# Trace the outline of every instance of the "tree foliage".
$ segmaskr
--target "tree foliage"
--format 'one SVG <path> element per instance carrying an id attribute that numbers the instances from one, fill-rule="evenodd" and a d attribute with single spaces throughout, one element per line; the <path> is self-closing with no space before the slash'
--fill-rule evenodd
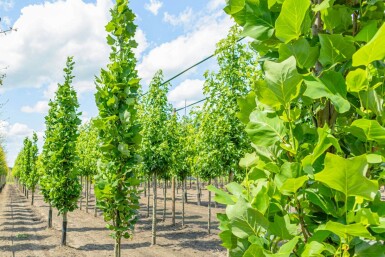
<path id="1" fill-rule="evenodd" d="M 98 132 L 92 121 L 91 121 L 79 127 L 79 137 L 77 138 L 76 149 L 77 160 L 76 161 L 76 165 L 79 175 L 84 176 L 91 176 L 96 175 L 97 171 L 97 163 L 100 157 L 99 142 L 98 136 Z"/>
<path id="2" fill-rule="evenodd" d="M 221 230 L 220 237 L 232 256 L 384 256 L 384 234 L 385 202 L 380 200 L 379 183 L 383 183 L 384 175 L 383 167 L 384 159 L 383 145 L 384 115 L 383 105 L 384 91 L 385 53 L 381 44 L 384 38 L 384 1 L 312 1 L 308 0 L 256 1 L 228 1 L 225 10 L 239 24 L 244 27 L 243 34 L 255 39 L 251 46 L 261 55 L 260 61 L 264 79 L 257 79 L 249 96 L 240 101 L 240 114 L 255 151 L 241 159 L 240 164 L 248 173 L 242 184 L 230 183 L 227 187 L 228 193 L 211 187 L 216 194 L 216 200 L 227 205 L 226 213 L 218 215 Z"/>
<path id="3" fill-rule="evenodd" d="M 111 21 L 105 26 L 108 33 L 107 42 L 111 47 L 110 62 L 106 69 L 102 69 L 100 76 L 96 80 L 97 87 L 96 102 L 100 114 L 93 124 L 98 128 L 100 141 L 101 159 L 98 165 L 98 173 L 95 190 L 98 206 L 103 212 L 105 221 L 109 223 L 107 227 L 113 231 L 113 235 L 116 239 L 115 250 L 115 256 L 120 256 L 120 237 L 130 238 L 132 234 L 138 215 L 139 204 L 137 187 L 139 182 L 134 171 L 134 167 L 140 159 L 136 153 L 141 139 L 139 133 L 140 127 L 137 122 L 137 114 L 136 105 L 139 82 L 136 69 L 136 60 L 132 48 L 138 46 L 134 39 L 136 27 L 133 22 L 136 17 L 128 6 L 128 0 L 117 0 L 115 5 L 111 11 Z"/>
<path id="4" fill-rule="evenodd" d="M 199 130 L 197 138 L 198 154 L 198 169 L 200 177 L 206 179 L 211 179 L 223 175 L 234 175 L 238 169 L 237 161 L 245 152 L 249 147 L 249 143 L 244 129 L 245 127 L 235 115 L 238 110 L 237 99 L 247 94 L 250 90 L 251 81 L 256 72 L 254 69 L 255 61 L 254 54 L 243 44 L 238 41 L 240 32 L 239 27 L 235 26 L 230 29 L 228 37 L 217 44 L 216 55 L 219 68 L 218 72 L 205 72 L 204 94 L 208 97 L 197 117 L 199 121 Z"/>

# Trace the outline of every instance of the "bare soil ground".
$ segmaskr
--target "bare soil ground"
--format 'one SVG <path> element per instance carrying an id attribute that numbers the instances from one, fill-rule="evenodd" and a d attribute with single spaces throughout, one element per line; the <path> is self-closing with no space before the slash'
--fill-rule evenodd
<path id="1" fill-rule="evenodd" d="M 47 223 L 48 205 L 42 201 L 42 196 L 38 194 L 35 198 L 35 206 L 30 206 L 30 199 L 26 199 L 15 185 L 6 185 L 0 196 L 0 257 L 55 256 L 65 257 L 80 256 L 113 256 L 114 240 L 109 237 L 110 232 L 106 229 L 102 216 L 98 212 L 98 217 L 94 217 L 93 210 L 93 197 L 91 197 L 89 214 L 85 212 L 85 205 L 83 201 L 83 209 L 74 211 L 68 215 L 68 231 L 67 240 L 68 246 L 60 247 L 61 229 L 61 219 L 54 210 L 53 219 L 53 229 L 47 229 Z M 134 240 L 122 240 L 122 256 L 133 257 L 212 257 L 225 257 L 226 253 L 217 235 L 219 232 L 217 228 L 218 224 L 215 217 L 217 212 L 223 212 L 223 208 L 213 208 L 212 221 L 213 219 L 211 235 L 207 234 L 207 195 L 204 191 L 202 206 L 197 206 L 195 202 L 195 192 L 189 189 L 189 203 L 185 205 L 185 227 L 181 227 L 181 190 L 177 196 L 176 212 L 177 223 L 174 228 L 171 223 L 171 195 L 168 191 L 167 212 L 166 222 L 161 222 L 163 202 L 162 190 L 158 189 L 159 199 L 157 203 L 158 224 L 157 245 L 151 247 L 151 218 L 145 218 L 147 211 L 146 205 L 147 200 L 142 194 L 141 207 L 141 217 L 135 231 Z"/>

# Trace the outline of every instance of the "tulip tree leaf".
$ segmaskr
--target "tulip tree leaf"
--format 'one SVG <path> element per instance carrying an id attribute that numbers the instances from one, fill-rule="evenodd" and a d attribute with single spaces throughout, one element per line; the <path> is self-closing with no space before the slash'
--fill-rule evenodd
<path id="1" fill-rule="evenodd" d="M 374 141 L 381 145 L 385 145 L 385 128 L 383 127 L 375 120 L 360 119 L 353 122 L 349 130 L 350 132 L 361 140 L 364 141 Z"/>
<path id="2" fill-rule="evenodd" d="M 298 67 L 307 69 L 315 65 L 319 55 L 319 51 L 318 47 L 311 47 L 307 40 L 303 38 L 302 38 L 298 40 L 293 42 L 289 42 L 288 44 L 281 44 L 279 51 L 280 60 L 282 60 L 286 59 L 292 55 L 296 58 L 297 63 Z"/>
<path id="3" fill-rule="evenodd" d="M 327 153 L 325 159 L 324 166 L 324 170 L 315 175 L 315 180 L 324 183 L 329 187 L 343 193 L 346 197 L 351 196 L 360 196 L 366 199 L 370 200 L 374 199 L 378 189 L 378 183 L 370 180 L 365 177 L 368 167 L 366 155 L 355 157 L 350 159 L 346 159 L 333 154 Z"/>
<path id="4" fill-rule="evenodd" d="M 362 65 L 367 66 L 374 61 L 379 60 L 384 60 L 385 56 L 385 49 L 384 45 L 385 39 L 385 24 L 383 24 L 371 40 L 364 46 L 357 51 L 353 56 L 353 61 L 352 65 L 356 67 Z"/>
<path id="5" fill-rule="evenodd" d="M 333 65 L 337 63 L 340 63 L 349 59 L 350 59 L 356 50 L 352 37 L 343 36 L 339 34 L 327 35 L 329 34 L 320 34 L 319 37 L 321 46 L 319 60 L 322 65 L 325 66 Z"/>
<path id="6" fill-rule="evenodd" d="M 270 90 L 281 104 L 285 106 L 288 104 L 298 96 L 300 89 L 302 80 L 302 76 L 298 72 L 296 68 L 296 61 L 294 57 L 291 57 L 286 60 L 280 63 L 270 62 L 272 61 L 267 61 L 264 63 L 265 77 L 267 84 L 268 89 Z"/>
<path id="7" fill-rule="evenodd" d="M 341 238 L 348 238 L 349 236 L 353 236 L 362 237 L 370 239 L 374 239 L 374 238 L 369 232 L 366 228 L 366 226 L 360 223 L 358 223 L 347 225 L 331 221 L 328 221 L 326 224 L 319 226 L 317 230 L 327 230 L 332 232 L 337 235 Z"/>
<path id="8" fill-rule="evenodd" d="M 287 0 L 283 2 L 280 14 L 277 19 L 275 25 L 277 38 L 286 43 L 294 39 L 298 39 L 302 33 L 302 25 L 306 15 L 310 6 L 310 1 L 306 0 Z"/>

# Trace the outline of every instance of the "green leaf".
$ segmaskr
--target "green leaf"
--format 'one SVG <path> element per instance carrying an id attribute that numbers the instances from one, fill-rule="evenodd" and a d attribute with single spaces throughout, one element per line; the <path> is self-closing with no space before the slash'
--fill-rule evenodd
<path id="1" fill-rule="evenodd" d="M 343 193 L 346 197 L 351 196 L 360 196 L 369 200 L 373 200 L 378 190 L 378 186 L 377 182 L 371 181 L 365 177 L 368 167 L 366 155 L 364 155 L 348 159 L 343 158 L 333 154 L 327 153 L 324 162 L 324 170 L 315 175 L 315 180 L 324 183 L 329 187 Z"/>
<path id="2" fill-rule="evenodd" d="M 303 186 L 304 182 L 305 182 L 309 179 L 308 178 L 307 176 L 302 176 L 298 178 L 288 178 L 279 189 L 283 195 L 291 195 L 297 192 L 297 190 Z"/>
<path id="3" fill-rule="evenodd" d="M 232 205 L 236 203 L 232 200 L 232 199 L 231 195 L 219 189 L 212 185 L 208 185 L 207 187 L 207 191 L 208 190 L 215 193 L 215 195 L 214 200 L 219 203 L 228 205 Z"/>
<path id="4" fill-rule="evenodd" d="M 342 5 L 335 5 L 321 11 L 321 18 L 324 24 L 324 30 L 331 31 L 335 34 L 348 30 L 352 23 L 351 13 L 351 9 L 349 7 Z"/>
<path id="5" fill-rule="evenodd" d="M 355 41 L 369 42 L 374 36 L 378 30 L 377 27 L 377 21 L 373 21 L 373 20 L 369 22 L 359 31 L 359 32 L 354 38 Z"/>
<path id="6" fill-rule="evenodd" d="M 331 34 L 333 35 L 325 34 L 319 34 L 320 44 L 321 46 L 319 60 L 323 66 L 334 65 L 350 59 L 356 50 L 353 39 L 352 37 L 344 36 L 337 34 Z"/>
<path id="7" fill-rule="evenodd" d="M 267 255 L 267 257 L 290 257 L 293 252 L 293 251 L 297 245 L 299 241 L 299 237 L 294 237 L 294 238 L 287 242 L 281 246 L 276 254 Z"/>
<path id="8" fill-rule="evenodd" d="M 282 120 L 277 117 L 269 118 L 266 113 L 261 111 L 253 111 L 250 116 L 250 123 L 246 126 L 246 131 L 250 138 L 253 143 L 258 146 L 271 146 L 277 143 L 282 141 L 285 135 L 285 128 Z"/>
<path id="9" fill-rule="evenodd" d="M 334 4 L 334 0 L 325 0 L 323 1 L 319 4 L 317 4 L 312 8 L 313 12 L 317 12 L 321 11 L 330 7 Z"/>
<path id="10" fill-rule="evenodd" d="M 350 92 L 357 92 L 365 90 L 367 90 L 369 85 L 369 80 L 368 82 L 367 75 L 368 75 L 366 71 L 362 69 L 357 69 L 353 71 L 351 71 L 349 72 L 346 78 L 347 90 Z"/>
<path id="11" fill-rule="evenodd" d="M 219 236 L 222 241 L 222 243 L 221 245 L 228 249 L 234 249 L 237 245 L 237 239 L 232 233 L 230 230 L 226 230 L 219 233 Z"/>
<path id="12" fill-rule="evenodd" d="M 306 15 L 310 6 L 310 1 L 306 0 L 287 0 L 283 2 L 280 14 L 277 19 L 275 25 L 277 38 L 286 43 L 294 39 L 298 39 L 302 33 L 302 25 Z"/>
<path id="13" fill-rule="evenodd" d="M 254 152 L 250 154 L 248 153 L 245 154 L 245 157 L 241 158 L 240 163 L 239 161 L 239 166 L 246 169 L 250 169 L 250 168 L 258 163 L 259 158 L 256 154 L 255 152 Z"/>
<path id="14" fill-rule="evenodd" d="M 353 61 L 352 65 L 356 67 L 362 65 L 367 66 L 374 61 L 379 60 L 383 60 L 385 57 L 385 48 L 383 47 L 385 40 L 385 24 L 383 24 L 372 39 L 364 46 L 359 49 L 353 56 Z"/>
<path id="15" fill-rule="evenodd" d="M 345 81 L 343 77 L 340 73 L 333 71 L 326 71 L 320 79 L 312 76 L 307 76 L 304 81 L 307 86 L 306 90 L 304 93 L 304 95 L 313 99 L 319 99 L 325 97 L 329 99 L 334 105 L 336 109 L 339 113 L 343 113 L 347 112 L 350 108 L 350 103 L 346 99 L 346 93 L 347 91 Z"/>
<path id="16" fill-rule="evenodd" d="M 265 72 L 265 78 L 267 82 L 268 89 L 273 93 L 280 103 L 284 106 L 286 106 L 299 95 L 302 80 L 302 76 L 297 72 L 296 66 L 296 62 L 295 57 L 291 57 L 281 63 L 277 63 L 269 61 L 265 61 L 263 68 Z"/>
<path id="17" fill-rule="evenodd" d="M 370 244 L 366 242 L 363 242 L 358 245 L 356 245 L 355 250 L 356 257 L 385 257 L 384 245 L 379 242 L 378 242 L 374 244 Z"/>
<path id="18" fill-rule="evenodd" d="M 339 223 L 331 221 L 329 221 L 325 224 L 321 225 L 316 229 L 319 230 L 327 230 L 337 235 L 342 239 L 342 238 L 346 239 L 350 236 L 357 237 L 363 237 L 369 239 L 375 239 L 369 232 L 366 228 L 366 226 L 362 224 L 358 223 L 354 224 L 346 225 Z"/>
<path id="19" fill-rule="evenodd" d="M 324 255 L 320 254 L 325 250 L 325 246 L 323 244 L 316 241 L 311 241 L 311 242 L 306 244 L 305 247 L 304 251 L 302 252 L 301 257 L 324 257 Z"/>
<path id="20" fill-rule="evenodd" d="M 362 102 L 362 106 L 370 110 L 379 117 L 381 117 L 384 115 L 384 111 L 383 107 L 384 103 L 384 99 L 381 95 L 377 93 L 375 89 L 371 88 L 365 91 L 360 91 L 359 94 L 360 98 Z"/>
<path id="21" fill-rule="evenodd" d="M 107 37 L 107 41 L 108 45 L 114 45 L 116 41 L 111 35 L 108 35 Z"/>
<path id="22" fill-rule="evenodd" d="M 247 125 L 250 119 L 249 118 L 249 117 L 251 113 L 255 108 L 256 106 L 256 95 L 254 91 L 252 91 L 245 97 L 241 97 L 237 99 L 238 104 L 239 108 L 239 113 L 238 111 L 237 116 L 241 122 Z"/>
<path id="23" fill-rule="evenodd" d="M 289 240 L 293 238 L 297 233 L 297 226 L 294 224 L 290 224 L 290 220 L 288 214 L 283 217 L 279 216 L 280 215 L 275 215 L 274 220 L 274 222 L 271 222 L 269 227 L 268 229 L 270 233 L 279 237 L 283 239 Z"/>
<path id="24" fill-rule="evenodd" d="M 242 257 L 265 257 L 264 250 L 261 246 L 255 244 L 251 244 L 253 245 L 250 245 L 248 249 L 247 249 Z"/>
<path id="25" fill-rule="evenodd" d="M 296 59 L 298 67 L 303 68 L 309 69 L 309 68 L 313 67 L 317 60 L 319 55 L 319 51 L 318 47 L 311 47 L 307 40 L 304 38 L 300 38 L 299 40 L 292 42 L 287 43 L 289 44 L 281 44 L 279 50 L 279 54 L 280 60 L 284 60 L 288 58 L 293 55 Z"/>
<path id="26" fill-rule="evenodd" d="M 227 0 L 227 5 L 224 9 L 224 11 L 228 14 L 234 14 L 240 11 L 244 8 L 245 4 L 245 0 Z"/>
<path id="27" fill-rule="evenodd" d="M 376 120 L 358 119 L 360 120 L 355 120 L 351 125 L 349 129 L 351 133 L 362 141 L 366 142 L 367 141 L 374 141 L 381 145 L 385 145 L 385 128 L 383 128 Z"/>
<path id="28" fill-rule="evenodd" d="M 254 235 L 258 236 L 258 229 L 260 226 L 266 229 L 267 229 L 269 225 L 269 221 L 263 216 L 263 214 L 256 210 L 251 208 L 248 208 L 244 214 L 240 216 L 236 217 L 230 221 L 232 233 L 236 236 L 243 239 L 248 237 L 252 235 Z"/>

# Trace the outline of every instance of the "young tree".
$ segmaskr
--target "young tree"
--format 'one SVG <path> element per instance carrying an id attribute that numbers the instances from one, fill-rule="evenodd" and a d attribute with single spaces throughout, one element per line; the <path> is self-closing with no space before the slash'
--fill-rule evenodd
<path id="1" fill-rule="evenodd" d="M 78 127 L 81 122 L 77 109 L 79 106 L 77 99 L 76 93 L 71 85 L 72 81 L 74 77 L 72 73 L 74 66 L 73 57 L 68 57 L 64 71 L 65 75 L 63 84 L 59 84 L 55 96 L 56 107 L 55 114 L 53 118 L 53 127 L 52 132 L 46 140 L 54 143 L 50 150 L 51 168 L 48 188 L 49 190 L 49 199 L 52 206 L 56 208 L 63 218 L 62 227 L 62 237 L 61 244 L 66 246 L 67 226 L 67 213 L 77 209 L 77 201 L 80 195 L 81 187 L 78 178 L 78 174 L 75 167 L 76 153 L 76 142 L 78 135 Z"/>
<path id="2" fill-rule="evenodd" d="M 26 154 L 29 154 L 29 161 L 28 165 L 30 170 L 27 178 L 26 185 L 27 183 L 27 188 L 31 190 L 31 205 L 34 205 L 34 198 L 37 182 L 38 184 L 39 179 L 39 175 L 37 171 L 37 163 L 38 151 L 37 142 L 38 140 L 37 135 L 34 131 L 32 141 L 28 139 L 29 140 L 28 147 L 29 149 Z"/>
<path id="3" fill-rule="evenodd" d="M 109 34 L 106 42 L 111 46 L 110 63 L 107 70 L 102 69 L 100 77 L 96 79 L 97 88 L 96 103 L 99 110 L 99 117 L 93 122 L 99 131 L 99 137 L 101 144 L 101 159 L 98 166 L 98 174 L 96 178 L 95 192 L 97 199 L 97 205 L 103 212 L 105 221 L 108 222 L 108 228 L 114 232 L 115 244 L 115 257 L 121 257 L 121 237 L 130 238 L 138 218 L 139 198 L 137 188 L 140 182 L 137 178 L 134 169 L 140 159 L 136 152 L 141 140 L 139 132 L 140 128 L 136 118 L 137 114 L 136 106 L 137 98 L 137 92 L 140 87 L 136 69 L 136 60 L 132 48 L 138 46 L 133 37 L 136 29 L 134 23 L 135 15 L 128 6 L 128 0 L 117 0 L 115 5 L 111 12 L 111 21 L 107 24 L 106 29 Z"/>
<path id="4" fill-rule="evenodd" d="M 141 108 L 142 112 L 140 116 L 140 120 L 142 125 L 142 138 L 141 153 L 143 160 L 143 169 L 146 170 L 150 178 L 151 174 L 153 178 L 153 201 L 152 224 L 152 244 L 156 245 L 156 219 L 157 183 L 157 178 L 165 175 L 169 168 L 171 159 L 168 141 L 167 122 L 169 120 L 171 112 L 171 107 L 167 101 L 167 95 L 169 84 L 163 84 L 163 72 L 158 70 L 150 84 L 148 93 L 144 97 L 142 101 L 143 105 Z"/>
<path id="5" fill-rule="evenodd" d="M 40 163 L 41 165 L 39 170 L 40 180 L 39 179 L 40 190 L 43 195 L 44 201 L 49 204 L 48 217 L 48 228 L 52 228 L 52 215 L 51 190 L 51 179 L 53 176 L 53 169 L 56 164 L 55 160 L 53 158 L 53 154 L 56 148 L 56 142 L 53 141 L 54 136 L 57 117 L 58 111 L 58 102 L 49 100 L 49 104 L 50 108 L 46 117 L 45 118 L 45 123 L 46 127 L 45 134 L 45 139 Z"/>
<path id="6" fill-rule="evenodd" d="M 99 145 L 98 136 L 98 132 L 92 121 L 87 123 L 80 127 L 79 132 L 79 136 L 77 140 L 76 147 L 77 160 L 76 161 L 76 167 L 78 171 L 81 176 L 85 177 L 85 181 L 86 187 L 85 189 L 86 193 L 86 211 L 88 214 L 89 192 L 90 182 L 90 178 L 97 174 L 97 163 L 100 157 Z"/>
<path id="7" fill-rule="evenodd" d="M 6 156 L 4 150 L 2 146 L 0 146 L 0 194 L 6 182 L 6 177 L 8 174 L 9 169 L 6 160 Z"/>
<path id="8" fill-rule="evenodd" d="M 247 49 L 247 46 L 239 42 L 239 28 L 235 26 L 231 28 L 227 38 L 220 41 L 217 45 L 216 55 L 219 68 L 219 72 L 206 72 L 205 79 L 204 92 L 207 98 L 198 117 L 200 122 L 198 138 L 199 156 L 199 176 L 211 184 L 212 180 L 224 174 L 228 175 L 231 180 L 234 175 L 239 175 L 237 161 L 243 154 L 249 150 L 249 143 L 245 131 L 245 126 L 235 115 L 238 110 L 237 99 L 242 96 L 246 95 L 250 89 L 251 80 L 257 72 L 254 72 L 255 59 L 253 53 Z M 208 231 L 210 234 L 211 208 L 211 194 L 209 191 L 208 220 Z"/>
<path id="9" fill-rule="evenodd" d="M 385 202 L 380 200 L 379 184 L 383 183 L 385 116 L 384 108 L 385 52 L 383 46 L 385 35 L 384 13 L 385 6 L 383 1 L 322 1 L 298 0 L 264 1 L 228 1 L 225 9 L 244 29 L 243 34 L 256 39 L 251 45 L 259 52 L 264 79 L 255 80 L 253 92 L 240 101 L 241 110 L 239 116 L 247 124 L 246 129 L 255 151 L 241 159 L 240 165 L 246 170 L 246 177 L 242 184 L 232 183 L 227 186 L 229 193 L 213 188 L 217 201 L 228 205 L 225 213 L 218 216 L 222 231 L 220 237 L 232 256 L 384 256 L 384 230 Z"/>

